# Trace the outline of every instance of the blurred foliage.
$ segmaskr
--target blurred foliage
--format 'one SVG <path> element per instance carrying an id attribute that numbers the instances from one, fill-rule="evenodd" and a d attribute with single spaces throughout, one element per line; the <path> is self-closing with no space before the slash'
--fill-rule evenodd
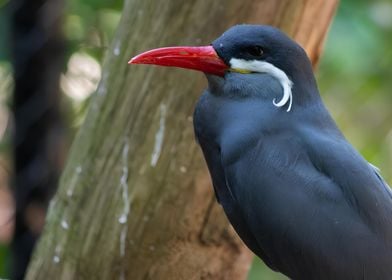
<path id="1" fill-rule="evenodd" d="M 317 76 L 321 94 L 337 123 L 350 142 L 356 147 L 367 160 L 380 168 L 383 175 L 388 182 L 392 183 L 392 172 L 390 168 L 392 164 L 392 91 L 392 1 L 364 1 L 344 0 L 341 4 L 329 34 Z"/>
<path id="2" fill-rule="evenodd" d="M 6 278 L 9 274 L 10 258 L 10 254 L 8 246 L 2 245 L 0 245 L 0 277 L 1 279 Z"/>
<path id="3" fill-rule="evenodd" d="M 94 57 L 99 61 L 102 61 L 103 56 L 105 53 L 113 36 L 121 15 L 122 5 L 122 0 L 86 0 L 82 1 L 78 0 L 71 0 L 67 2 L 67 10 L 65 16 L 64 32 L 69 44 L 68 51 L 69 55 L 77 51 L 83 51 Z"/>
<path id="4" fill-rule="evenodd" d="M 8 59 L 9 58 L 9 54 L 8 49 L 9 49 L 8 40 L 8 34 L 9 26 L 8 24 L 9 20 L 9 16 L 5 9 L 1 8 L 6 4 L 1 2 L 3 1 L 1 0 L 0 1 L 0 61 L 3 61 Z"/>
<path id="5" fill-rule="evenodd" d="M 392 170 L 388 167 L 392 166 L 392 91 L 392 0 L 377 0 L 373 1 L 359 0 L 342 0 L 327 40 L 317 76 L 322 97 L 337 123 L 348 139 L 364 156 L 368 160 L 380 168 L 384 176 L 390 184 L 392 180 Z M 64 20 L 64 33 L 68 42 L 67 55 L 67 61 L 74 53 L 84 53 L 101 63 L 111 41 L 120 18 L 123 0 L 68 0 Z M 64 111 L 71 126 L 78 127 L 82 120 L 88 105 L 89 98 L 79 101 L 65 95 L 64 100 Z M 7 30 L 9 16 L 5 8 L 8 0 L 0 0 L 0 62 L 0 66 L 7 65 L 3 69 L 10 69 L 7 62 L 9 58 Z M 256 258 L 248 280 L 263 279 L 277 280 L 286 278 L 267 269 L 260 260 Z M 6 248 L 0 247 L 0 278 L 5 277 L 4 265 L 8 260 Z M 8 96 L 11 88 L 5 89 L 1 87 L 0 97 Z M 64 74 L 67 73 L 68 62 L 64 66 Z M 5 98 L 1 98 L 3 103 Z"/>

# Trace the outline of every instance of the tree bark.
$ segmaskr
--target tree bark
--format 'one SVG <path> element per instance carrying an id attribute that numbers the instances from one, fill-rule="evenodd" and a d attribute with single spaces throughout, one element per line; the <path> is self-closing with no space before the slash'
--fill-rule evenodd
<path id="1" fill-rule="evenodd" d="M 315 63 L 318 59 L 323 41 L 337 4 L 337 0 L 289 0 L 241 1 L 229 0 L 205 1 L 167 1 L 135 0 L 126 2 L 118 31 L 104 64 L 103 77 L 90 107 L 88 115 L 73 145 L 66 169 L 62 177 L 59 190 L 54 199 L 48 215 L 44 233 L 29 268 L 28 279 L 245 279 L 252 257 L 229 225 L 214 197 L 209 176 L 199 148 L 195 143 L 192 124 L 193 106 L 206 84 L 204 76 L 196 72 L 147 66 L 130 66 L 126 64 L 130 57 L 151 48 L 174 45 L 194 45 L 207 44 L 232 25 L 243 22 L 269 24 L 280 27 L 299 40 Z"/>

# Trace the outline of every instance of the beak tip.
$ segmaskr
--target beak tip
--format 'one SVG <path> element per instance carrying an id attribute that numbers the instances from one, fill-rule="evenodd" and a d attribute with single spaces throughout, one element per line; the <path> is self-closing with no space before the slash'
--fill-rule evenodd
<path id="1" fill-rule="evenodd" d="M 153 64 L 154 60 L 151 58 L 147 57 L 143 54 L 139 54 L 139 55 L 132 57 L 128 62 L 128 64 Z"/>

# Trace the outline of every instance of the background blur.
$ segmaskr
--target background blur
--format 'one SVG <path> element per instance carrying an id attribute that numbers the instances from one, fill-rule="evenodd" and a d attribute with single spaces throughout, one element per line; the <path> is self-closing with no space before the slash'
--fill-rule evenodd
<path id="1" fill-rule="evenodd" d="M 349 140 L 364 156 L 368 161 L 379 167 L 387 182 L 392 183 L 392 63 L 392 0 L 365 1 L 351 0 L 342 0 L 327 40 L 317 74 L 320 91 L 327 106 L 341 129 Z M 96 0 L 68 0 L 65 12 L 64 34 L 66 39 L 66 56 L 61 78 L 61 111 L 65 120 L 66 132 L 66 142 L 69 147 L 75 133 L 83 121 L 91 96 L 94 92 L 101 76 L 101 64 L 121 15 L 122 1 Z M 13 121 L 10 115 L 13 85 L 8 27 L 10 18 L 6 8 L 8 0 L 0 0 L 0 278 L 9 278 L 9 244 L 12 232 L 13 203 L 9 191 L 12 170 L 11 139 L 13 128 Z M 248 279 L 286 279 L 277 274 L 270 272 L 259 260 L 255 261 Z"/>

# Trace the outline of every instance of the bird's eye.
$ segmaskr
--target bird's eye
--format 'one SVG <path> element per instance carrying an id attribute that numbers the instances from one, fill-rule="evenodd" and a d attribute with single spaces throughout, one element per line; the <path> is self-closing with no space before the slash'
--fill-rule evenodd
<path id="1" fill-rule="evenodd" d="M 259 46 L 252 46 L 248 48 L 247 51 L 249 54 L 255 57 L 261 57 L 263 54 L 264 53 L 262 48 Z"/>

